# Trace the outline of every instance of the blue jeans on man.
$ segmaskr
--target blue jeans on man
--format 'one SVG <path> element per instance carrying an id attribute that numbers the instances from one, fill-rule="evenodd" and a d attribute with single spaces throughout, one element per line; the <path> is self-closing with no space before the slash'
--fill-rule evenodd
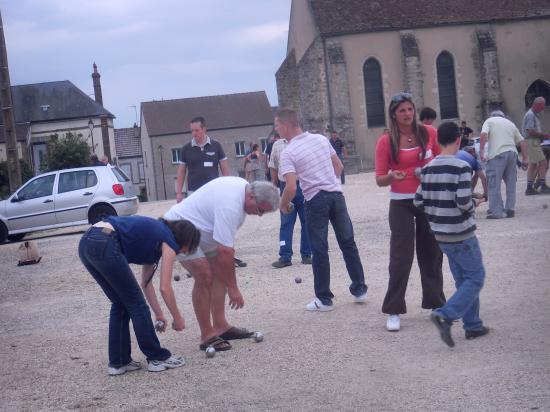
<path id="1" fill-rule="evenodd" d="M 466 331 L 476 331 L 482 329 L 483 323 L 479 316 L 479 294 L 483 286 L 485 277 L 485 272 L 482 260 L 482 255 L 477 238 L 474 236 L 457 243 L 446 243 L 438 242 L 441 250 L 447 257 L 457 290 L 444 305 L 434 311 L 449 321 L 463 319 L 463 326 Z"/>
<path id="2" fill-rule="evenodd" d="M 359 297 L 367 292 L 363 268 L 354 238 L 353 226 L 347 210 L 345 199 L 341 192 L 332 192 L 320 191 L 310 200 L 305 202 L 305 207 L 308 232 L 313 255 L 312 260 L 314 279 L 314 288 L 316 297 L 325 305 L 332 305 L 333 294 L 330 289 L 330 264 L 328 250 L 328 227 L 329 221 L 334 230 L 338 244 L 342 252 L 348 273 L 352 282 L 349 288 L 352 295 Z"/>
<path id="3" fill-rule="evenodd" d="M 291 262 L 293 253 L 293 247 L 292 249 L 294 228 L 297 217 L 299 218 L 301 226 L 300 245 L 300 252 L 302 259 L 311 257 L 311 250 L 307 228 L 304 204 L 304 197 L 298 181 L 295 197 L 291 200 L 294 205 L 294 210 L 287 214 L 281 213 L 281 222 L 279 239 L 280 241 L 280 247 L 279 251 L 280 259 L 285 262 Z M 279 182 L 280 193 L 282 193 L 286 185 L 286 182 Z"/>
<path id="4" fill-rule="evenodd" d="M 131 343 L 129 325 L 131 319 L 139 349 L 145 354 L 148 360 L 167 360 L 172 354 L 166 349 L 162 348 L 156 334 L 149 309 L 142 291 L 123 254 L 116 232 L 106 234 L 99 228 L 92 227 L 84 235 L 79 244 L 79 257 L 84 265 L 99 285 L 112 304 L 110 312 L 108 345 L 109 361 L 109 367 L 118 368 L 131 362 Z"/>

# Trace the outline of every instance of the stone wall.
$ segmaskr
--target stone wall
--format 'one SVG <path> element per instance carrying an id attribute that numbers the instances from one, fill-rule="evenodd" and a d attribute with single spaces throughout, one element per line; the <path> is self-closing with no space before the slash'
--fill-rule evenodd
<path id="1" fill-rule="evenodd" d="M 412 31 L 401 31 L 400 33 L 402 57 L 403 61 L 403 72 L 405 89 L 412 94 L 416 106 L 419 110 L 424 107 L 423 85 L 424 81 L 419 49 L 416 37 L 414 35 Z"/>
<path id="2" fill-rule="evenodd" d="M 481 109 L 483 118 L 487 118 L 491 111 L 499 109 L 506 110 L 503 106 L 503 101 L 500 80 L 499 68 L 496 43 L 490 27 L 476 30 L 476 34 L 480 56 L 480 76 L 482 80 L 482 94 Z"/>

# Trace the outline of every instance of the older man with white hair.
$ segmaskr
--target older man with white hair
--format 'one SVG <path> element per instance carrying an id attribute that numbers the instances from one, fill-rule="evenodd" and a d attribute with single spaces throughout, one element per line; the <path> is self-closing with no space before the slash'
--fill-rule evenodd
<path id="1" fill-rule="evenodd" d="M 541 146 L 541 141 L 545 139 L 550 139 L 550 134 L 542 132 L 539 115 L 543 112 L 546 102 L 544 97 L 536 97 L 531 107 L 526 113 L 523 120 L 522 131 L 527 141 L 529 163 L 527 175 L 527 182 L 526 195 L 536 195 L 540 193 L 546 194 L 550 193 L 550 188 L 546 183 L 546 175 L 548 168 L 548 163 Z"/>
<path id="2" fill-rule="evenodd" d="M 487 162 L 486 172 L 488 185 L 488 195 L 489 207 L 487 219 L 511 218 L 515 216 L 517 165 L 518 150 L 516 145 L 521 145 L 521 152 L 524 166 L 527 161 L 527 150 L 524 139 L 515 124 L 506 118 L 502 111 L 498 110 L 492 112 L 490 117 L 483 124 L 480 137 L 480 158 Z M 504 204 L 501 193 L 501 183 L 503 179 L 506 187 L 506 203 Z M 488 140 L 488 153 L 485 152 L 485 144 Z"/>
<path id="3" fill-rule="evenodd" d="M 227 340 L 248 338 L 252 335 L 250 331 L 230 325 L 225 316 L 225 295 L 229 295 L 229 306 L 234 309 L 241 309 L 245 303 L 237 284 L 234 262 L 234 244 L 237 231 L 244 222 L 246 215 L 261 215 L 278 210 L 280 199 L 279 190 L 269 182 L 259 181 L 249 184 L 245 179 L 229 176 L 214 179 L 202 186 L 184 201 L 173 205 L 163 217 L 167 220 L 176 220 L 185 219 L 191 221 L 201 233 L 200 245 L 196 253 L 189 255 L 178 255 L 177 260 L 194 276 L 194 285 L 192 293 L 192 302 L 201 333 L 200 349 L 205 350 L 210 346 L 219 351 L 231 349 L 231 345 Z"/>

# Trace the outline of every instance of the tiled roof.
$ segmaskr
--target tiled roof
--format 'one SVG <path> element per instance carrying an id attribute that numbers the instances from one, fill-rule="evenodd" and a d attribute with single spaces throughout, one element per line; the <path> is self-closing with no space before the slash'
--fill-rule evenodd
<path id="1" fill-rule="evenodd" d="M 154 136 L 183 133 L 189 132 L 189 123 L 191 119 L 199 115 L 206 119 L 207 128 L 211 130 L 237 128 L 273 124 L 272 110 L 266 95 L 264 91 L 243 93 L 169 100 L 144 102 L 140 104 L 149 136 Z"/>
<path id="2" fill-rule="evenodd" d="M 374 31 L 407 29 L 445 25 L 476 23 L 543 17 L 550 17 L 550 0 L 444 0 L 407 0 L 309 0 L 312 13 L 321 34 L 327 36 Z"/>
<path id="3" fill-rule="evenodd" d="M 104 116 L 114 118 L 114 115 L 109 112 L 69 81 L 57 81 L 42 83 L 12 86 L 11 88 L 15 119 L 16 123 L 27 122 L 38 122 L 84 118 Z"/>
<path id="4" fill-rule="evenodd" d="M 142 156 L 142 150 L 140 134 L 140 128 L 136 126 L 137 127 L 114 129 L 115 148 L 117 156 L 122 158 L 125 157 L 129 157 Z"/>

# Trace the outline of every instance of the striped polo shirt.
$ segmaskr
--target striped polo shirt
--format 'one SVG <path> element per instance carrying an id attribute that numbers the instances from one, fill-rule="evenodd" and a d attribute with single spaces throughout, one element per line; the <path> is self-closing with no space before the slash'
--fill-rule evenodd
<path id="1" fill-rule="evenodd" d="M 441 242 L 458 242 L 473 236 L 476 228 L 474 218 L 475 205 L 472 198 L 471 183 L 471 169 L 468 163 L 453 156 L 445 155 L 440 155 L 422 168 L 421 177 L 421 183 L 418 188 L 414 200 L 415 206 L 421 209 L 426 213 L 432 230 L 437 240 Z"/>
<path id="2" fill-rule="evenodd" d="M 311 200 L 319 191 L 336 192 L 342 192 L 340 180 L 336 177 L 331 158 L 336 153 L 326 137 L 318 134 L 313 134 L 305 132 L 291 139 L 285 150 L 281 153 L 280 162 L 280 171 L 283 176 L 289 173 L 295 173 L 300 182 L 301 187 L 306 201 Z"/>

